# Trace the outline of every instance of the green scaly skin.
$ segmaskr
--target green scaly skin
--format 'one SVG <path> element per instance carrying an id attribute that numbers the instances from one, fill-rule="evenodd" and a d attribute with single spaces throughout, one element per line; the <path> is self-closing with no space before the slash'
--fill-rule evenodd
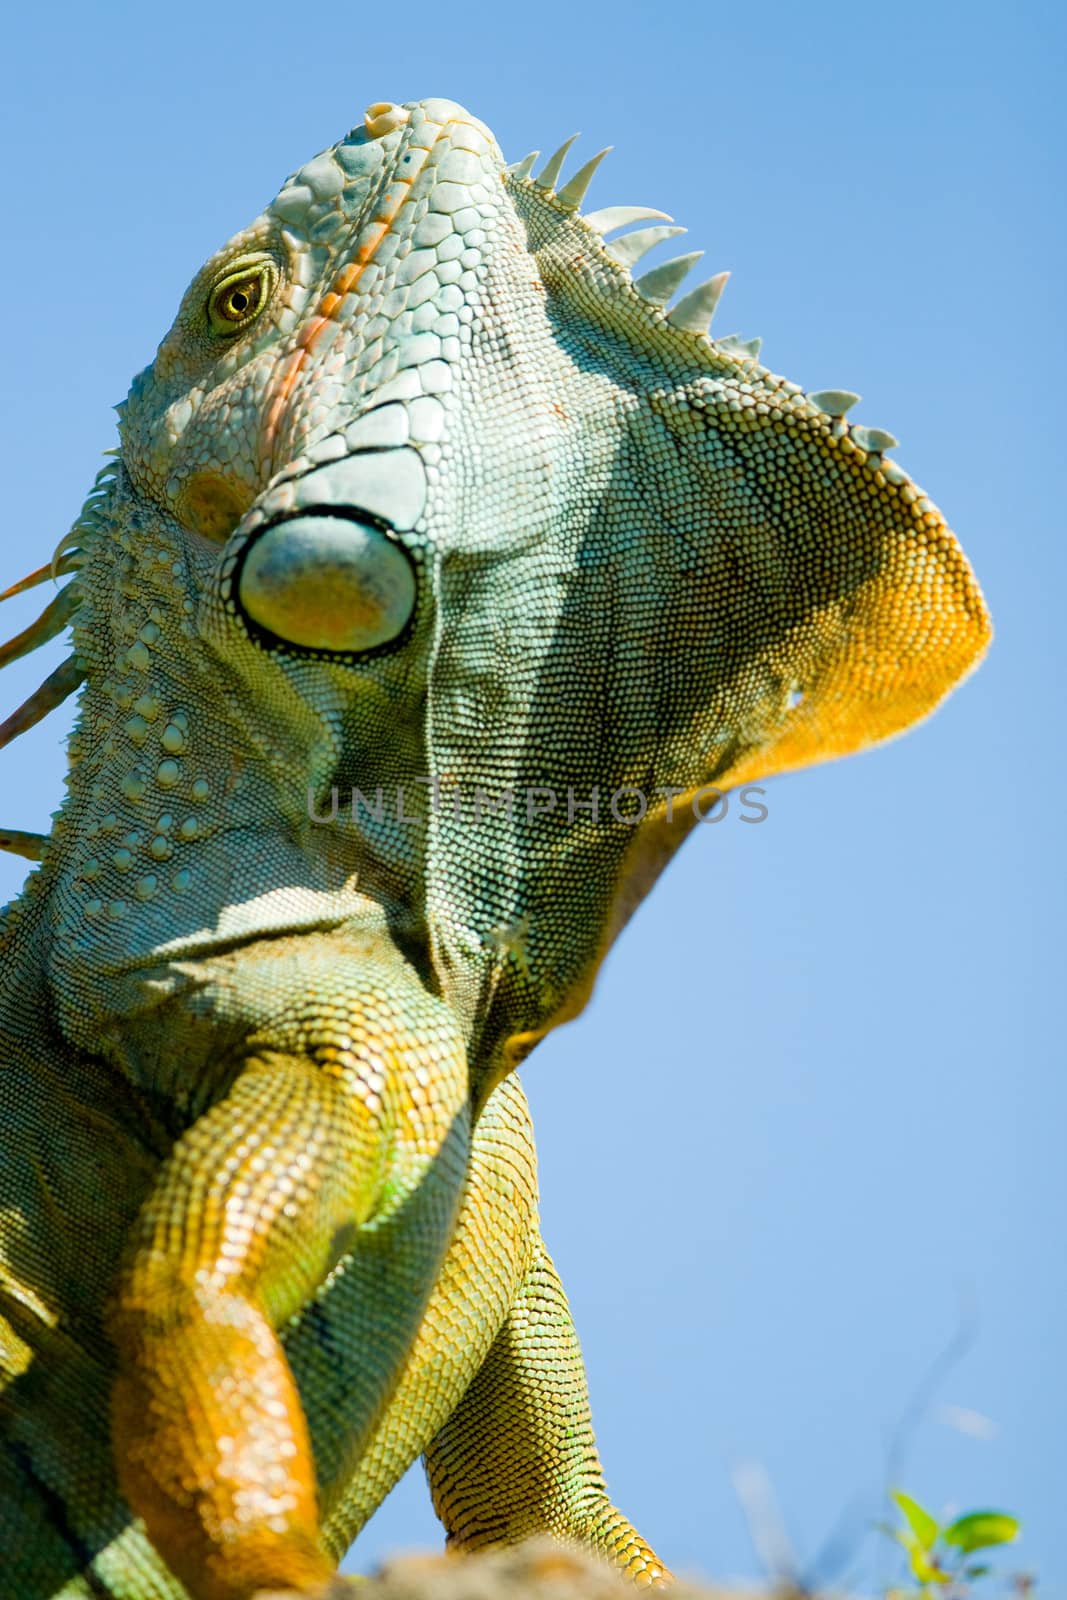
<path id="1" fill-rule="evenodd" d="M 654 1583 L 666 1570 L 608 1498 L 593 1440 L 581 1358 L 563 1292 L 538 1234 L 533 1134 L 514 1067 L 552 1026 L 581 1009 L 609 943 L 706 804 L 703 786 L 724 789 L 872 743 L 925 715 L 982 654 L 990 628 L 972 573 L 936 508 L 885 455 L 889 436 L 845 422 L 848 394 L 807 395 L 759 365 L 756 345 L 707 336 L 721 277 L 665 309 L 685 263 L 632 282 L 628 268 L 660 235 L 603 237 L 656 212 L 577 213 L 591 169 L 562 185 L 558 161 L 506 170 L 490 132 L 450 101 L 371 107 L 364 124 L 291 178 L 268 209 L 203 268 L 123 411 L 121 449 L 59 555 L 73 583 L 19 650 L 73 623 L 74 659 L 7 727 L 16 732 L 84 679 L 66 801 L 48 841 L 11 840 L 43 863 L 7 916 L 0 953 L 0 1475 L 0 1594 L 24 1600 L 244 1600 L 262 1590 L 327 1595 L 335 1562 L 388 1490 L 421 1452 L 450 1545 L 467 1551 L 544 1531 Z"/>

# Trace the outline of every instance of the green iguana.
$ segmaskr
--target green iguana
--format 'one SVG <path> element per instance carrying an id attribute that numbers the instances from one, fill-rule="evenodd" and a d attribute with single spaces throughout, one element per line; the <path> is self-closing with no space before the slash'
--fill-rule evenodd
<path id="1" fill-rule="evenodd" d="M 605 1493 L 577 1341 L 562 1289 L 538 1233 L 534 1145 L 516 1066 L 552 1027 L 579 1012 L 616 932 L 717 791 L 869 745 L 926 715 L 983 652 L 990 630 L 978 587 L 939 511 L 888 457 L 891 436 L 844 420 L 855 395 L 805 392 L 759 365 L 758 342 L 707 336 L 725 273 L 667 306 L 696 257 L 687 254 L 630 279 L 642 253 L 679 230 L 645 207 L 578 212 L 598 160 L 561 181 L 567 144 L 533 177 L 534 156 L 507 168 L 486 128 L 451 101 L 371 105 L 360 127 L 291 176 L 269 208 L 198 272 L 157 355 L 122 407 L 120 447 L 50 569 L 74 577 L 5 659 L 73 627 L 73 655 L 0 731 L 7 739 L 83 684 L 65 801 L 48 838 L 5 836 L 42 864 L 7 913 L 0 950 L 0 1593 L 9 1600 L 245 1600 L 262 1589 L 323 1597 L 353 1535 L 420 1452 L 450 1545 L 465 1552 L 544 1531 L 653 1583 L 666 1571 Z"/>

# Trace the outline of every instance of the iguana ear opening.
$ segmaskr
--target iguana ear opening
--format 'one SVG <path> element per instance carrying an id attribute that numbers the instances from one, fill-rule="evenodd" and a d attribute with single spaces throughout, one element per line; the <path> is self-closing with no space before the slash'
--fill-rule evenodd
<path id="1" fill-rule="evenodd" d="M 426 501 L 426 471 L 416 450 L 404 446 L 365 448 L 368 429 L 356 421 L 339 456 L 297 476 L 282 477 L 265 491 L 231 536 L 219 566 L 219 594 L 224 607 L 262 648 L 286 654 L 353 662 L 400 647 L 409 637 L 415 617 L 419 588 L 416 559 L 401 535 L 417 522 Z M 395 425 L 384 413 L 400 409 L 388 406 L 367 413 L 388 428 Z"/>

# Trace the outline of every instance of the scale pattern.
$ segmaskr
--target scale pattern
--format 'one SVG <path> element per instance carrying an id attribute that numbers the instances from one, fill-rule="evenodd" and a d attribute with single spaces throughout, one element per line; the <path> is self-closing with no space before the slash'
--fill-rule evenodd
<path id="1" fill-rule="evenodd" d="M 372 105 L 356 130 L 293 174 L 267 209 L 204 266 L 121 412 L 121 444 L 48 569 L 71 580 L 33 626 L 0 651 L 0 665 L 71 626 L 73 655 L 0 729 L 3 744 L 82 685 L 65 802 L 48 836 L 5 833 L 0 842 L 41 863 L 4 921 L 0 949 L 0 1594 L 21 1600 L 248 1600 L 257 1593 L 333 1594 L 335 1562 L 392 1485 L 421 1453 L 451 1546 L 469 1551 L 543 1532 L 657 1585 L 667 1570 L 609 1499 L 596 1452 L 576 1331 L 538 1229 L 534 1140 L 515 1067 L 548 1030 L 580 1009 L 619 928 L 718 792 L 871 744 L 925 716 L 983 654 L 990 626 L 973 574 L 937 508 L 889 457 L 891 435 L 847 421 L 850 393 L 807 394 L 758 363 L 759 342 L 708 335 L 725 274 L 674 300 L 694 255 L 631 276 L 643 252 L 678 231 L 642 206 L 579 212 L 599 157 L 562 182 L 566 145 L 533 177 L 534 157 L 507 169 L 488 129 L 451 101 Z"/>

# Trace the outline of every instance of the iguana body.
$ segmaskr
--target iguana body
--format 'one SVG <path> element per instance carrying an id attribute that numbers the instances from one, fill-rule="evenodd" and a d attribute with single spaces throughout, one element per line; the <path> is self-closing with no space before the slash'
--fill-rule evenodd
<path id="1" fill-rule="evenodd" d="M 363 125 L 291 178 L 268 210 L 203 268 L 123 413 L 121 454 L 58 557 L 73 584 L 27 646 L 73 621 L 75 660 L 10 725 L 16 730 L 85 679 L 65 805 L 4 931 L 0 1049 L 0 1538 L 4 1597 L 244 1600 L 262 1588 L 324 1594 L 335 1559 L 419 1452 L 452 1544 L 466 1550 L 547 1530 L 653 1582 L 664 1568 L 605 1495 L 567 1303 L 538 1234 L 533 1138 L 514 1066 L 552 1026 L 580 1010 L 608 944 L 708 802 L 701 794 L 870 744 L 928 712 L 985 648 L 989 624 L 970 570 L 938 511 L 883 454 L 889 436 L 845 424 L 849 395 L 808 396 L 758 365 L 754 347 L 704 334 L 722 279 L 663 310 L 684 269 L 668 263 L 633 287 L 627 267 L 665 231 L 601 237 L 652 212 L 576 213 L 590 170 L 559 186 L 559 162 L 506 170 L 490 133 L 457 105 L 372 106 Z"/>

